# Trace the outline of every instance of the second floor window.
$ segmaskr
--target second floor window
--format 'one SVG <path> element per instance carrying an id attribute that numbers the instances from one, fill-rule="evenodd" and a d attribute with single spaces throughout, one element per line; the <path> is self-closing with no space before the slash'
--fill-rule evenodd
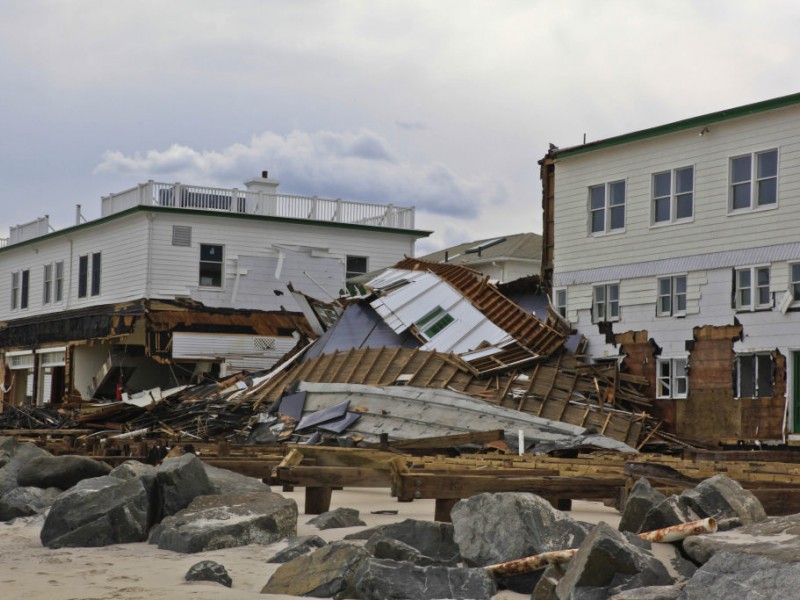
<path id="1" fill-rule="evenodd" d="M 206 287 L 222 287 L 223 277 L 223 256 L 224 248 L 222 245 L 200 244 L 200 251 L 199 276 L 199 285 Z"/>
<path id="2" fill-rule="evenodd" d="M 55 263 L 55 287 L 54 292 L 55 296 L 55 302 L 60 302 L 63 300 L 64 278 L 64 261 L 59 261 Z"/>
<path id="3" fill-rule="evenodd" d="M 78 265 L 78 298 L 86 298 L 90 293 L 92 297 L 100 294 L 101 274 L 101 253 L 100 252 L 89 254 L 79 256 Z M 63 279 L 63 269 L 62 271 L 62 281 Z"/>
<path id="4" fill-rule="evenodd" d="M 11 273 L 11 309 L 13 310 L 29 308 L 29 296 L 30 270 L 23 270 Z"/>
<path id="5" fill-rule="evenodd" d="M 53 268 L 52 264 L 46 264 L 43 268 L 43 274 L 42 303 L 46 305 L 51 303 L 52 299 L 53 273 Z"/>
<path id="6" fill-rule="evenodd" d="M 556 310 L 560 316 L 566 319 L 567 317 L 567 289 L 558 289 L 554 291 L 554 305 Z"/>
<path id="7" fill-rule="evenodd" d="M 732 158 L 730 162 L 730 210 L 734 211 L 749 210 L 777 205 L 777 185 L 778 153 L 776 149 L 762 152 L 744 155 Z"/>
<path id="8" fill-rule="evenodd" d="M 619 283 L 597 285 L 593 289 L 592 318 L 592 322 L 619 321 Z"/>
<path id="9" fill-rule="evenodd" d="M 589 188 L 590 216 L 590 230 L 592 234 L 605 233 L 624 230 L 625 224 L 625 199 L 626 193 L 624 180 L 593 186 Z"/>
<path id="10" fill-rule="evenodd" d="M 693 218 L 694 169 L 690 166 L 660 173 L 653 174 L 653 222 L 657 224 L 668 223 Z"/>
<path id="11" fill-rule="evenodd" d="M 734 291 L 734 309 L 739 310 L 755 310 L 771 308 L 770 277 L 770 269 L 767 265 L 762 267 L 750 267 L 735 270 Z"/>
<path id="12" fill-rule="evenodd" d="M 658 316 L 678 316 L 685 315 L 686 311 L 686 305 L 687 275 L 662 278 L 658 278 L 658 300 L 656 312 Z"/>

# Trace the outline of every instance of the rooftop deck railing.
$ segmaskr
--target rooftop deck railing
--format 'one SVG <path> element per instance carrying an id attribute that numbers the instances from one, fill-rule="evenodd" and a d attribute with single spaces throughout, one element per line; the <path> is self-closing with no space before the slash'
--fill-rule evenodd
<path id="1" fill-rule="evenodd" d="M 8 245 L 8 238 L 0 238 L 0 248 L 4 247 Z"/>
<path id="2" fill-rule="evenodd" d="M 378 227 L 405 229 L 414 229 L 414 208 L 365 203 L 345 200 L 282 194 L 274 192 L 207 187 L 161 183 L 150 181 L 134 188 L 102 198 L 102 216 L 108 216 L 140 205 L 169 207 L 190 210 L 215 211 L 288 218 L 315 221 L 355 224 Z"/>

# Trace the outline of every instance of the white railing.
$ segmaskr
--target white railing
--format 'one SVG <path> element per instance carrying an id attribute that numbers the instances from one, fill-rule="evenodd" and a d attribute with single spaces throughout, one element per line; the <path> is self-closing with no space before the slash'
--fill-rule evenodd
<path id="1" fill-rule="evenodd" d="M 4 247 L 8 245 L 8 238 L 0 238 L 0 248 Z"/>
<path id="2" fill-rule="evenodd" d="M 50 232 L 49 216 L 45 216 L 21 225 L 10 226 L 9 231 L 9 236 L 7 244 L 14 244 L 45 235 Z"/>
<path id="3" fill-rule="evenodd" d="M 308 220 L 366 225 L 380 227 L 414 229 L 414 208 L 401 207 L 313 197 L 281 194 L 275 192 L 169 184 L 150 181 L 125 191 L 102 198 L 102 216 L 114 214 L 141 205 L 169 207 L 182 209 L 229 212 Z"/>

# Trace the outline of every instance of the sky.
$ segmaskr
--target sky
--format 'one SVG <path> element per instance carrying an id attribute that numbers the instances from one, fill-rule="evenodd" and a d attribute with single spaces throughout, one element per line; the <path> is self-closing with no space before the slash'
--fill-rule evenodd
<path id="1" fill-rule="evenodd" d="M 564 147 L 591 141 L 800 91 L 796 76 L 800 51 L 800 5 L 794 0 L 385 0 L 0 0 L 0 238 L 13 226 L 47 215 L 56 230 L 74 224 L 76 203 L 88 219 L 100 217 L 100 197 L 150 180 L 238 188 L 265 170 L 280 183 L 279 192 L 416 207 L 416 228 L 434 232 L 417 244 L 417 255 L 466 241 L 541 230 L 541 190 L 537 163 L 552 143 Z"/>

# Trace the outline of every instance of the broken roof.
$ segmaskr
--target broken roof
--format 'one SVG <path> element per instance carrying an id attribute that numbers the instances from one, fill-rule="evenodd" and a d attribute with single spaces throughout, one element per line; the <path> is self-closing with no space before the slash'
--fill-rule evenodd
<path id="1" fill-rule="evenodd" d="M 467 265 L 501 259 L 509 259 L 539 261 L 541 257 L 542 249 L 542 235 L 528 232 L 467 242 L 434 252 L 419 259 L 430 262 L 444 262 L 463 265 Z"/>

